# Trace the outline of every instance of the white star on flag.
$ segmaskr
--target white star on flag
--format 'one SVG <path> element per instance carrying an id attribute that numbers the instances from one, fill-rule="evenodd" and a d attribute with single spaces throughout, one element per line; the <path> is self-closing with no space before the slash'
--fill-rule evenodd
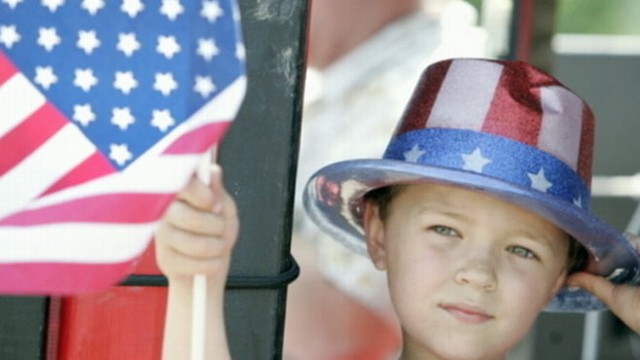
<path id="1" fill-rule="evenodd" d="M 415 144 L 411 149 L 412 150 L 403 153 L 403 155 L 406 161 L 411 162 L 418 162 L 420 157 L 426 153 L 426 151 L 420 149 L 419 145 Z"/>
<path id="2" fill-rule="evenodd" d="M 38 66 L 35 70 L 36 70 L 36 75 L 34 79 L 34 82 L 41 85 L 47 91 L 53 84 L 57 82 L 57 77 L 53 71 L 52 67 L 48 66 L 46 67 L 42 67 Z"/>
<path id="3" fill-rule="evenodd" d="M 18 34 L 14 25 L 8 26 L 0 26 L 0 43 L 5 45 L 7 48 L 11 49 L 14 44 L 20 41 L 20 35 Z"/>
<path id="4" fill-rule="evenodd" d="M 473 171 L 478 173 L 482 173 L 484 166 L 491 162 L 491 160 L 483 156 L 481 152 L 480 148 L 477 147 L 471 154 L 461 154 L 464 162 L 463 169 Z"/>
<path id="5" fill-rule="evenodd" d="M 197 54 L 201 56 L 207 61 L 211 61 L 211 60 L 215 55 L 219 54 L 219 50 L 216 44 L 214 39 L 210 38 L 205 39 L 198 39 L 198 43 Z"/>
<path id="6" fill-rule="evenodd" d="M 123 2 L 121 6 L 121 10 L 125 13 L 129 15 L 130 18 L 135 18 L 139 12 L 141 12 L 144 8 L 144 4 L 139 0 L 123 0 Z"/>
<path id="7" fill-rule="evenodd" d="M 75 74 L 74 85 L 80 88 L 86 92 L 89 92 L 91 88 L 97 84 L 98 80 L 93 73 L 93 70 L 89 68 L 85 69 L 76 69 Z"/>
<path id="8" fill-rule="evenodd" d="M 552 185 L 546 178 L 544 174 L 544 170 L 545 169 L 541 168 L 538 173 L 534 174 L 530 173 L 527 174 L 529 178 L 531 181 L 531 187 L 542 192 L 546 192 Z"/>
<path id="9" fill-rule="evenodd" d="M 121 108 L 113 108 L 112 113 L 111 123 L 118 127 L 122 130 L 126 130 L 129 126 L 135 122 L 135 119 L 131 113 L 130 109 L 126 107 Z"/>
<path id="10" fill-rule="evenodd" d="M 173 21 L 177 18 L 177 16 L 184 12 L 184 8 L 181 4 L 179 0 L 163 0 L 161 9 L 160 10 L 161 13 L 167 16 L 167 18 Z"/>
<path id="11" fill-rule="evenodd" d="M 236 43 L 236 48 L 235 55 L 239 60 L 244 61 L 246 56 L 246 49 L 243 43 L 238 43 L 237 45 Z"/>
<path id="12" fill-rule="evenodd" d="M 211 1 L 203 1 L 202 5 L 201 14 L 202 16 L 212 23 L 216 21 L 220 17 L 224 15 L 224 12 L 217 1 L 213 0 Z"/>
<path id="13" fill-rule="evenodd" d="M 162 132 L 166 132 L 169 128 L 175 124 L 175 121 L 171 115 L 170 110 L 155 110 L 151 113 L 153 114 L 151 125 L 157 128 Z"/>
<path id="14" fill-rule="evenodd" d="M 582 198 L 580 195 L 575 199 L 573 201 L 574 205 L 580 208 L 582 208 Z"/>
<path id="15" fill-rule="evenodd" d="M 81 124 L 86 127 L 90 123 L 96 119 L 95 113 L 94 113 L 90 104 L 84 104 L 82 105 L 75 105 L 74 110 L 73 119 Z"/>
<path id="16" fill-rule="evenodd" d="M 118 36 L 118 43 L 116 48 L 124 53 L 127 57 L 131 57 L 135 51 L 139 50 L 141 45 L 137 40 L 135 33 L 125 33 L 127 34 L 120 33 Z"/>
<path id="17" fill-rule="evenodd" d="M 11 9 L 15 9 L 16 6 L 24 0 L 2 0 L 2 2 L 6 3 Z"/>
<path id="18" fill-rule="evenodd" d="M 42 0 L 42 2 L 43 6 L 47 7 L 52 13 L 56 11 L 57 11 L 58 8 L 64 4 L 65 0 Z"/>
<path id="19" fill-rule="evenodd" d="M 181 49 L 174 36 L 158 36 L 158 44 L 156 50 L 160 53 L 164 55 L 167 59 L 171 59 L 176 53 L 180 52 Z"/>
<path id="20" fill-rule="evenodd" d="M 90 31 L 86 31 L 80 30 L 78 36 L 77 46 L 81 49 L 87 54 L 91 54 L 96 48 L 100 46 L 100 41 L 97 37 L 96 32 L 92 30 Z"/>
<path id="21" fill-rule="evenodd" d="M 98 11 L 104 7 L 104 1 L 102 0 L 83 0 L 81 7 L 88 11 L 91 15 L 95 15 Z"/>
<path id="22" fill-rule="evenodd" d="M 210 76 L 196 76 L 194 90 L 205 98 L 209 96 L 213 92 L 216 90 L 216 87 L 212 80 Z"/>
<path id="23" fill-rule="evenodd" d="M 155 75 L 155 81 L 153 87 L 156 90 L 160 92 L 164 95 L 167 96 L 174 90 L 178 87 L 177 83 L 174 79 L 172 73 L 159 73 Z"/>
<path id="24" fill-rule="evenodd" d="M 119 90 L 126 95 L 130 93 L 132 89 L 134 89 L 138 85 L 137 81 L 134 76 L 134 75 L 131 71 L 123 72 L 118 71 L 115 75 L 114 87 Z"/>
<path id="25" fill-rule="evenodd" d="M 43 47 L 49 52 L 51 52 L 55 46 L 59 45 L 61 41 L 60 37 L 59 37 L 55 28 L 51 27 L 52 28 L 39 28 L 39 35 L 37 43 Z"/>
<path id="26" fill-rule="evenodd" d="M 125 164 L 128 161 L 132 159 L 132 155 L 128 148 L 126 144 L 110 144 L 110 152 L 109 157 L 117 163 L 121 165 Z"/>

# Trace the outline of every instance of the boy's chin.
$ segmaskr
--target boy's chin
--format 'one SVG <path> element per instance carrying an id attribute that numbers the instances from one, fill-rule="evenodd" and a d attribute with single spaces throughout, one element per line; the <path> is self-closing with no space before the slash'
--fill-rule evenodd
<path id="1" fill-rule="evenodd" d="M 458 344 L 441 344 L 430 352 L 429 356 L 411 357 L 402 357 L 401 360 L 426 359 L 441 360 L 504 360 L 506 357 L 506 353 L 496 352 L 495 348 L 492 348 L 488 346 L 483 346 L 481 347 Z"/>

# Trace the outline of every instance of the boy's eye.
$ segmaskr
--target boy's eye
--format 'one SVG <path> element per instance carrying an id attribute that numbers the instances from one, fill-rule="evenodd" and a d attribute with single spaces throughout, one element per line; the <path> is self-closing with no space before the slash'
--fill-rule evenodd
<path id="1" fill-rule="evenodd" d="M 530 259 L 538 259 L 538 257 L 535 253 L 528 249 L 524 247 L 520 246 L 509 246 L 506 250 L 520 257 Z"/>
<path id="2" fill-rule="evenodd" d="M 436 225 L 429 228 L 433 231 L 441 235 L 446 236 L 459 236 L 458 232 L 452 228 L 447 226 L 440 225 Z"/>

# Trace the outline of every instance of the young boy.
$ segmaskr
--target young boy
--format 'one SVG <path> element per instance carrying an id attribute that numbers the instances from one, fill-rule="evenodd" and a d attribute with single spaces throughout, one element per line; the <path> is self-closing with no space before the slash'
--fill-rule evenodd
<path id="1" fill-rule="evenodd" d="M 314 175 L 306 187 L 305 204 L 308 213 L 322 228 L 354 250 L 368 254 L 376 267 L 387 272 L 390 294 L 403 331 L 402 359 L 501 359 L 525 335 L 541 310 L 578 311 L 601 309 L 604 305 L 582 290 L 564 288 L 568 273 L 580 270 L 606 277 L 613 283 L 636 282 L 639 265 L 638 254 L 629 241 L 588 212 L 594 123 L 590 109 L 579 97 L 550 76 L 524 63 L 473 59 L 457 59 L 436 63 L 426 69 L 382 159 L 344 161 L 325 167 Z M 195 268 L 212 273 L 212 300 L 221 308 L 222 288 L 237 227 L 234 212 L 221 212 L 209 219 L 217 226 L 206 225 L 213 197 L 225 199 L 224 208 L 234 206 L 221 187 L 197 200 L 206 187 L 196 184 L 197 191 L 187 191 L 182 199 L 157 237 L 160 250 L 159 263 L 170 279 L 170 295 L 189 288 L 191 282 L 179 275 Z M 638 315 L 617 305 L 640 308 L 640 290 L 626 286 L 602 285 L 600 278 L 582 274 L 572 276 L 569 283 L 592 289 L 638 331 Z M 181 341 L 189 332 L 177 330 L 184 315 L 176 306 L 188 307 L 187 295 L 176 295 L 177 301 L 170 297 L 165 346 L 187 355 L 188 348 Z M 169 265 L 171 256 L 203 263 L 186 271 Z M 210 340 L 226 354 L 224 332 L 211 331 Z M 221 309 L 211 321 L 222 322 Z M 212 250 L 207 256 L 198 246 Z"/>

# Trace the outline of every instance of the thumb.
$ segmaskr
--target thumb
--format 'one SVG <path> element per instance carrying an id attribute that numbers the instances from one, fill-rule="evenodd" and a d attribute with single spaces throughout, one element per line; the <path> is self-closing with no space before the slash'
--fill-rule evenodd
<path id="1" fill-rule="evenodd" d="M 222 169 L 220 165 L 215 163 L 210 163 L 209 186 L 214 192 L 218 193 L 224 190 L 222 182 Z"/>
<path id="2" fill-rule="evenodd" d="M 212 163 L 210 167 L 209 186 L 213 193 L 214 197 L 214 203 L 213 212 L 218 213 L 222 210 L 223 202 L 224 197 L 226 192 L 225 191 L 222 179 L 222 169 L 219 164 Z"/>

